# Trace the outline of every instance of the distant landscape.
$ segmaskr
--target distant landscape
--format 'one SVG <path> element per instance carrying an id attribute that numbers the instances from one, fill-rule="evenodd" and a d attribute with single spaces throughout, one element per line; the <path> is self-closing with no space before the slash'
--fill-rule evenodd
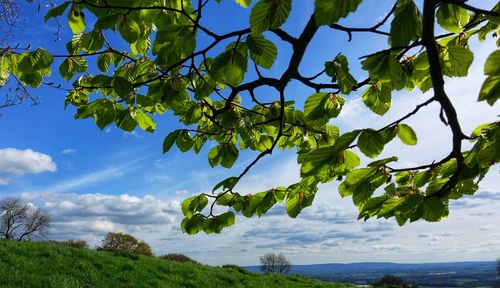
<path id="1" fill-rule="evenodd" d="M 408 264 L 402 264 L 385 262 L 365 263 L 339 264 L 334 263 L 328 264 L 304 265 L 293 265 L 291 269 L 291 273 L 296 273 L 325 281 L 356 284 L 361 285 L 370 284 L 385 275 L 390 274 L 398 276 L 402 278 L 408 283 L 417 284 L 421 287 L 500 287 L 500 278 L 496 273 L 496 263 L 492 261 L 490 262 L 462 262 L 440 263 Z M 245 267 L 254 272 L 260 270 L 258 266 Z"/>

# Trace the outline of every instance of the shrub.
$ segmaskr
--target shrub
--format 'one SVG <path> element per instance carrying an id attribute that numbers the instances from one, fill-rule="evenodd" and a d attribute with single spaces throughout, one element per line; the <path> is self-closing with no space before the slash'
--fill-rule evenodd
<path id="1" fill-rule="evenodd" d="M 149 245 L 145 241 L 141 241 L 130 235 L 122 233 L 113 233 L 109 232 L 102 241 L 102 245 L 98 250 L 111 251 L 116 251 L 120 250 L 142 255 L 149 256 L 153 256 L 152 250 Z"/>
<path id="2" fill-rule="evenodd" d="M 168 260 L 181 263 L 189 263 L 200 264 L 200 263 L 183 254 L 175 253 L 171 253 L 158 257 L 161 259 Z"/>
<path id="3" fill-rule="evenodd" d="M 243 274 L 250 274 L 250 271 L 247 270 L 240 266 L 233 264 L 226 264 L 221 267 L 227 269 L 232 269 L 237 271 Z"/>
<path id="4" fill-rule="evenodd" d="M 61 244 L 75 248 L 82 249 L 90 249 L 90 246 L 86 240 L 81 240 L 69 239 L 69 240 L 61 242 Z"/>
<path id="5" fill-rule="evenodd" d="M 372 287 L 377 288 L 416 288 L 419 286 L 406 284 L 402 278 L 397 276 L 391 275 L 385 275 L 374 283 L 373 282 Z"/>

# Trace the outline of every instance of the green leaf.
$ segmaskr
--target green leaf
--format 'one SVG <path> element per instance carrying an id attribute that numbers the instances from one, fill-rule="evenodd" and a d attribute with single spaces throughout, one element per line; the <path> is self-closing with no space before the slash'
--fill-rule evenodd
<path id="1" fill-rule="evenodd" d="M 224 191 L 232 189 L 237 183 L 239 179 L 237 178 L 239 177 L 230 177 L 223 180 L 213 187 L 212 192 L 214 192 L 221 187 L 222 187 Z"/>
<path id="2" fill-rule="evenodd" d="M 436 222 L 440 220 L 444 215 L 446 210 L 446 207 L 439 198 L 432 197 L 428 199 L 425 199 L 423 203 L 421 204 L 422 210 L 422 218 L 427 221 L 432 222 Z"/>
<path id="3" fill-rule="evenodd" d="M 489 76 L 484 82 L 481 88 L 480 93 L 478 100 L 479 101 L 487 101 L 487 103 L 491 106 L 493 106 L 500 97 L 500 75 L 498 76 Z"/>
<path id="4" fill-rule="evenodd" d="M 201 211 L 205 208 L 208 203 L 208 199 L 204 194 L 200 194 L 188 198 L 183 201 L 181 207 L 181 209 L 183 213 L 187 218 L 191 218 L 196 212 L 200 212 Z"/>
<path id="5" fill-rule="evenodd" d="M 74 57 L 69 57 L 65 59 L 59 68 L 59 71 L 62 77 L 67 81 L 68 81 L 73 77 L 76 72 L 82 73 L 87 71 L 88 68 L 87 63 L 84 57 L 75 56 L 77 57 L 72 56 Z"/>
<path id="6" fill-rule="evenodd" d="M 131 83 L 126 79 L 124 77 L 118 76 L 113 78 L 112 83 L 113 90 L 115 91 L 117 95 L 123 99 L 128 99 L 133 88 Z"/>
<path id="7" fill-rule="evenodd" d="M 80 5 L 72 4 L 71 8 L 68 13 L 68 22 L 73 34 L 77 34 L 82 33 L 85 29 L 85 22 L 84 20 L 85 16 L 83 12 L 81 10 Z"/>
<path id="8" fill-rule="evenodd" d="M 112 14 L 110 15 L 104 16 L 98 18 L 94 25 L 94 30 L 98 31 L 110 29 L 115 30 L 116 23 L 120 21 L 120 14 Z"/>
<path id="9" fill-rule="evenodd" d="M 357 144 L 358 148 L 367 156 L 373 158 L 377 157 L 383 150 L 385 143 L 383 138 L 380 133 L 372 129 L 364 129 L 359 136 Z"/>
<path id="10" fill-rule="evenodd" d="M 250 52 L 250 56 L 254 63 L 266 69 L 270 69 L 273 65 L 277 57 L 277 48 L 273 42 L 266 39 L 261 35 L 254 34 L 250 34 L 246 39 L 248 48 Z"/>
<path id="11" fill-rule="evenodd" d="M 242 6 L 242 7 L 247 8 L 249 7 L 252 1 L 253 0 L 235 0 L 235 2 Z"/>
<path id="12" fill-rule="evenodd" d="M 446 47 L 445 52 L 442 56 L 443 66 L 443 74 L 447 76 L 458 76 L 460 77 L 467 76 L 469 68 L 473 61 L 474 57 L 472 52 L 467 48 L 461 46 L 455 45 L 450 45 Z"/>
<path id="13" fill-rule="evenodd" d="M 141 33 L 141 30 L 139 24 L 134 20 L 130 18 L 124 17 L 121 21 L 118 27 L 121 36 L 129 43 L 135 43 L 138 39 Z"/>
<path id="14" fill-rule="evenodd" d="M 499 49 L 490 54 L 487 59 L 484 66 L 484 72 L 486 75 L 493 76 L 500 76 L 500 49 Z"/>
<path id="15" fill-rule="evenodd" d="M 418 8 L 412 0 L 398 0 L 396 4 L 396 8 L 393 21 L 391 22 L 391 26 L 390 35 L 391 33 L 390 41 L 392 47 L 403 47 L 408 45 L 411 41 L 419 38 L 422 32 L 422 16 Z"/>
<path id="16" fill-rule="evenodd" d="M 349 189 L 352 187 L 358 186 L 359 184 L 364 182 L 366 178 L 367 178 L 375 171 L 374 168 L 363 168 L 361 169 L 357 169 L 350 172 L 346 178 L 346 180 L 340 185 L 339 190 L 340 195 L 343 197 L 351 196 L 355 191 L 355 189 Z"/>
<path id="17" fill-rule="evenodd" d="M 222 159 L 220 155 L 221 146 L 215 146 L 209 151 L 208 155 L 208 159 L 209 163 L 212 168 L 220 164 Z"/>
<path id="18" fill-rule="evenodd" d="M 391 90 L 390 86 L 380 82 L 376 82 L 371 84 L 367 89 L 363 91 L 362 96 L 363 101 L 368 108 L 375 113 L 379 115 L 383 115 L 390 109 L 391 105 Z"/>
<path id="19" fill-rule="evenodd" d="M 181 152 L 185 152 L 189 151 L 192 147 L 194 143 L 194 141 L 191 136 L 190 136 L 188 131 L 184 130 L 181 130 L 176 140 L 176 145 Z"/>
<path id="20" fill-rule="evenodd" d="M 99 31 L 98 32 L 94 31 L 90 32 L 82 35 L 81 40 L 81 46 L 82 50 L 86 53 L 92 53 L 99 50 L 103 47 L 104 43 L 104 38 L 103 34 Z"/>
<path id="21" fill-rule="evenodd" d="M 118 110 L 115 117 L 116 126 L 125 131 L 130 132 L 134 130 L 137 124 L 137 123 L 131 113 L 132 113 L 130 109 L 126 109 L 122 110 Z"/>
<path id="22" fill-rule="evenodd" d="M 315 18 L 318 25 L 330 25 L 345 17 L 350 13 L 356 11 L 358 7 L 362 0 L 315 0 Z"/>
<path id="23" fill-rule="evenodd" d="M 361 130 L 353 130 L 353 131 L 342 134 L 335 142 L 332 148 L 333 152 L 337 153 L 343 150 L 345 150 L 349 148 L 349 147 L 356 139 L 361 132 Z"/>
<path id="24" fill-rule="evenodd" d="M 168 136 L 164 139 L 163 146 L 163 153 L 164 153 L 168 152 L 176 141 L 181 131 L 182 130 L 176 130 L 166 135 Z"/>
<path id="25" fill-rule="evenodd" d="M 235 221 L 235 216 L 233 212 L 227 212 L 220 215 L 215 216 L 212 218 L 204 219 L 202 228 L 204 232 L 208 234 L 215 233 L 219 234 L 224 228 L 234 225 Z"/>
<path id="26" fill-rule="evenodd" d="M 328 76 L 332 77 L 332 82 L 337 82 L 340 87 L 340 91 L 344 94 L 349 94 L 357 83 L 356 79 L 350 74 L 348 66 L 348 62 L 347 58 L 343 55 L 339 54 L 332 62 L 325 62 L 325 70 Z"/>
<path id="27" fill-rule="evenodd" d="M 452 4 L 448 4 L 442 3 L 439 7 L 436 14 L 437 20 L 440 26 L 449 31 L 455 33 L 461 33 L 469 21 L 470 17 L 467 10 L 457 5 Z"/>
<path id="28" fill-rule="evenodd" d="M 339 192 L 342 197 L 353 195 L 353 201 L 356 206 L 360 207 L 370 199 L 376 189 L 385 183 L 388 177 L 385 173 L 383 169 L 379 169 L 377 166 L 372 168 L 364 168 L 351 171 L 347 176 L 345 181 L 340 184 L 339 188 Z"/>
<path id="29" fill-rule="evenodd" d="M 337 117 L 341 110 L 345 102 L 343 98 L 335 94 L 331 93 L 315 93 L 309 97 L 306 101 L 304 105 L 304 115 L 306 119 L 312 121 L 321 120 L 321 124 L 326 124 L 328 120 L 334 117 Z"/>
<path id="30" fill-rule="evenodd" d="M 305 208 L 311 205 L 314 199 L 315 195 L 316 189 L 310 190 L 306 189 L 309 187 L 305 187 L 299 183 L 289 186 L 287 190 L 289 196 L 286 201 L 285 206 L 287 214 L 292 218 L 296 218 L 301 211 Z"/>
<path id="31" fill-rule="evenodd" d="M 108 71 L 111 63 L 113 59 L 113 54 L 110 52 L 106 52 L 101 54 L 100 54 L 97 59 L 97 65 L 100 71 L 104 73 Z"/>
<path id="32" fill-rule="evenodd" d="M 221 158 L 222 156 L 221 162 L 221 166 L 222 166 L 229 169 L 233 166 L 238 157 L 239 153 L 239 152 L 235 145 L 229 144 L 227 144 L 222 146 L 221 153 Z"/>
<path id="33" fill-rule="evenodd" d="M 68 6 L 71 2 L 69 1 L 66 2 L 60 5 L 49 10 L 46 14 L 44 18 L 44 21 L 47 22 L 50 18 L 54 18 L 62 15 Z"/>
<path id="34" fill-rule="evenodd" d="M 181 224 L 181 228 L 182 232 L 191 235 L 195 234 L 201 231 L 203 227 L 204 221 L 205 219 L 199 214 L 195 214 L 194 216 L 190 217 L 186 217 L 182 220 Z"/>
<path id="35" fill-rule="evenodd" d="M 399 124 L 397 127 L 397 134 L 400 139 L 404 144 L 413 146 L 417 144 L 417 138 L 416 134 L 413 129 L 409 126 L 405 124 Z"/>
<path id="36" fill-rule="evenodd" d="M 397 60 L 397 53 L 379 53 L 369 57 L 362 62 L 362 68 L 369 72 L 370 79 L 373 81 L 384 82 L 388 82 L 388 87 L 394 87 L 399 90 L 404 88 L 402 75 L 405 75 L 400 64 Z"/>
<path id="37" fill-rule="evenodd" d="M 212 78 L 218 81 L 224 81 L 228 84 L 232 86 L 238 86 L 244 79 L 248 64 L 247 55 L 242 54 L 238 49 L 233 49 L 224 52 L 215 58 L 210 69 L 210 74 Z"/>
<path id="38" fill-rule="evenodd" d="M 284 23 L 285 23 L 291 10 L 292 4 L 292 0 L 260 0 L 252 9 L 250 16 L 250 27 L 253 34 L 258 34 L 263 32 L 269 29 L 276 29 L 280 27 Z"/>
<path id="39" fill-rule="evenodd" d="M 140 128 L 144 130 L 145 131 L 153 133 L 156 128 L 156 124 L 151 117 L 141 110 L 136 108 L 135 113 L 135 119 Z"/>

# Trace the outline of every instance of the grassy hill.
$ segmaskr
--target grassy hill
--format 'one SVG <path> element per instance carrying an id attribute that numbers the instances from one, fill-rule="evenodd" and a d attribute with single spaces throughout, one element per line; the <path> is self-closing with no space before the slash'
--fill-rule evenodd
<path id="1" fill-rule="evenodd" d="M 264 287 L 268 288 L 301 287 L 333 288 L 352 287 L 347 285 L 328 283 L 310 279 L 302 276 L 265 275 L 234 269 L 207 266 L 189 263 L 180 263 L 149 257 L 115 253 L 101 252 L 45 243 L 16 242 L 0 240 L 0 287 L 33 288 L 42 287 L 46 288 L 79 287 L 85 288 L 96 287 L 143 287 L 194 288 L 201 287 L 205 288 L 218 287 Z"/>

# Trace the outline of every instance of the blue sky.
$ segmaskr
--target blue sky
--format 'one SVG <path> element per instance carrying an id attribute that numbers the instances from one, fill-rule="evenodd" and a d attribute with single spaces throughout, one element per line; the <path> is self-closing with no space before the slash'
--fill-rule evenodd
<path id="1" fill-rule="evenodd" d="M 450 217 L 439 223 L 418 222 L 399 228 L 393 220 L 356 221 L 357 212 L 350 198 L 341 199 L 336 190 L 338 182 L 322 186 L 313 206 L 303 211 L 297 219 L 289 219 L 280 205 L 261 218 L 247 219 L 238 216 L 236 225 L 217 235 L 188 236 L 181 233 L 179 225 L 181 219 L 180 202 L 187 196 L 208 191 L 222 179 L 238 174 L 256 155 L 244 152 L 232 170 L 210 168 L 206 156 L 208 144 L 199 155 L 181 153 L 174 149 L 164 156 L 160 151 L 164 137 L 179 124 L 169 115 L 156 118 L 159 127 L 153 135 L 139 130 L 127 134 L 112 125 L 101 132 L 91 120 L 73 120 L 74 108 L 64 109 L 64 92 L 43 86 L 32 93 L 41 99 L 37 106 L 22 105 L 1 110 L 0 125 L 0 196 L 17 195 L 50 211 L 53 220 L 50 235 L 52 239 L 86 239 L 96 246 L 106 232 L 127 232 L 150 243 L 156 254 L 175 252 L 184 253 L 204 263 L 216 265 L 230 263 L 245 265 L 258 263 L 258 256 L 270 251 L 282 252 L 295 264 L 370 261 L 423 262 L 474 260 L 493 260 L 500 255 L 500 182 L 496 165 L 481 184 L 476 196 L 454 201 L 450 206 Z M 497 120 L 498 108 L 475 102 L 484 77 L 482 71 L 483 60 L 496 48 L 492 39 L 480 44 L 474 40 L 470 43 L 477 51 L 469 77 L 450 79 L 445 86 L 456 106 L 465 131 L 469 132 L 478 124 Z M 398 155 L 401 165 L 426 163 L 447 154 L 451 142 L 448 130 L 438 120 L 439 107 L 431 105 L 407 122 L 417 131 L 420 144 L 410 148 L 392 142 L 380 157 Z M 314 39 L 301 67 L 304 75 L 313 75 L 322 69 L 323 63 L 341 52 L 353 59 L 386 47 L 385 38 L 355 34 L 351 43 L 347 42 L 347 34 L 322 28 Z M 333 123 L 344 131 L 364 127 L 381 127 L 407 112 L 431 96 L 416 92 L 395 94 L 393 106 L 385 118 L 374 115 L 360 102 L 360 91 L 350 95 L 342 113 Z M 241 193 L 255 193 L 275 186 L 295 183 L 299 176 L 299 169 L 292 151 L 274 153 L 259 163 L 243 181 L 238 188 Z M 23 46 L 30 42 L 33 47 L 41 46 L 55 53 L 61 53 L 71 34 L 67 26 L 62 28 L 60 41 L 55 41 L 55 22 L 43 23 L 44 6 L 39 14 L 34 6 L 21 1 L 26 28 L 14 40 Z M 211 0 L 202 22 L 220 34 L 235 28 L 245 28 L 248 22 L 248 11 L 228 0 L 224 0 L 220 5 Z M 384 16 L 393 1 L 365 0 L 357 13 L 347 19 L 350 26 L 371 26 Z M 294 0 L 292 14 L 283 28 L 296 36 L 305 24 L 313 8 L 312 1 Z M 286 91 L 299 105 L 313 92 L 292 82 Z M 288 46 L 280 46 L 280 57 L 268 75 L 275 75 L 284 69 L 290 53 Z M 355 61 L 351 61 L 351 68 L 360 79 L 366 76 Z M 470 5 L 493 6 L 493 1 L 469 1 Z M 53 81 L 70 86 L 61 79 L 54 77 Z"/>

